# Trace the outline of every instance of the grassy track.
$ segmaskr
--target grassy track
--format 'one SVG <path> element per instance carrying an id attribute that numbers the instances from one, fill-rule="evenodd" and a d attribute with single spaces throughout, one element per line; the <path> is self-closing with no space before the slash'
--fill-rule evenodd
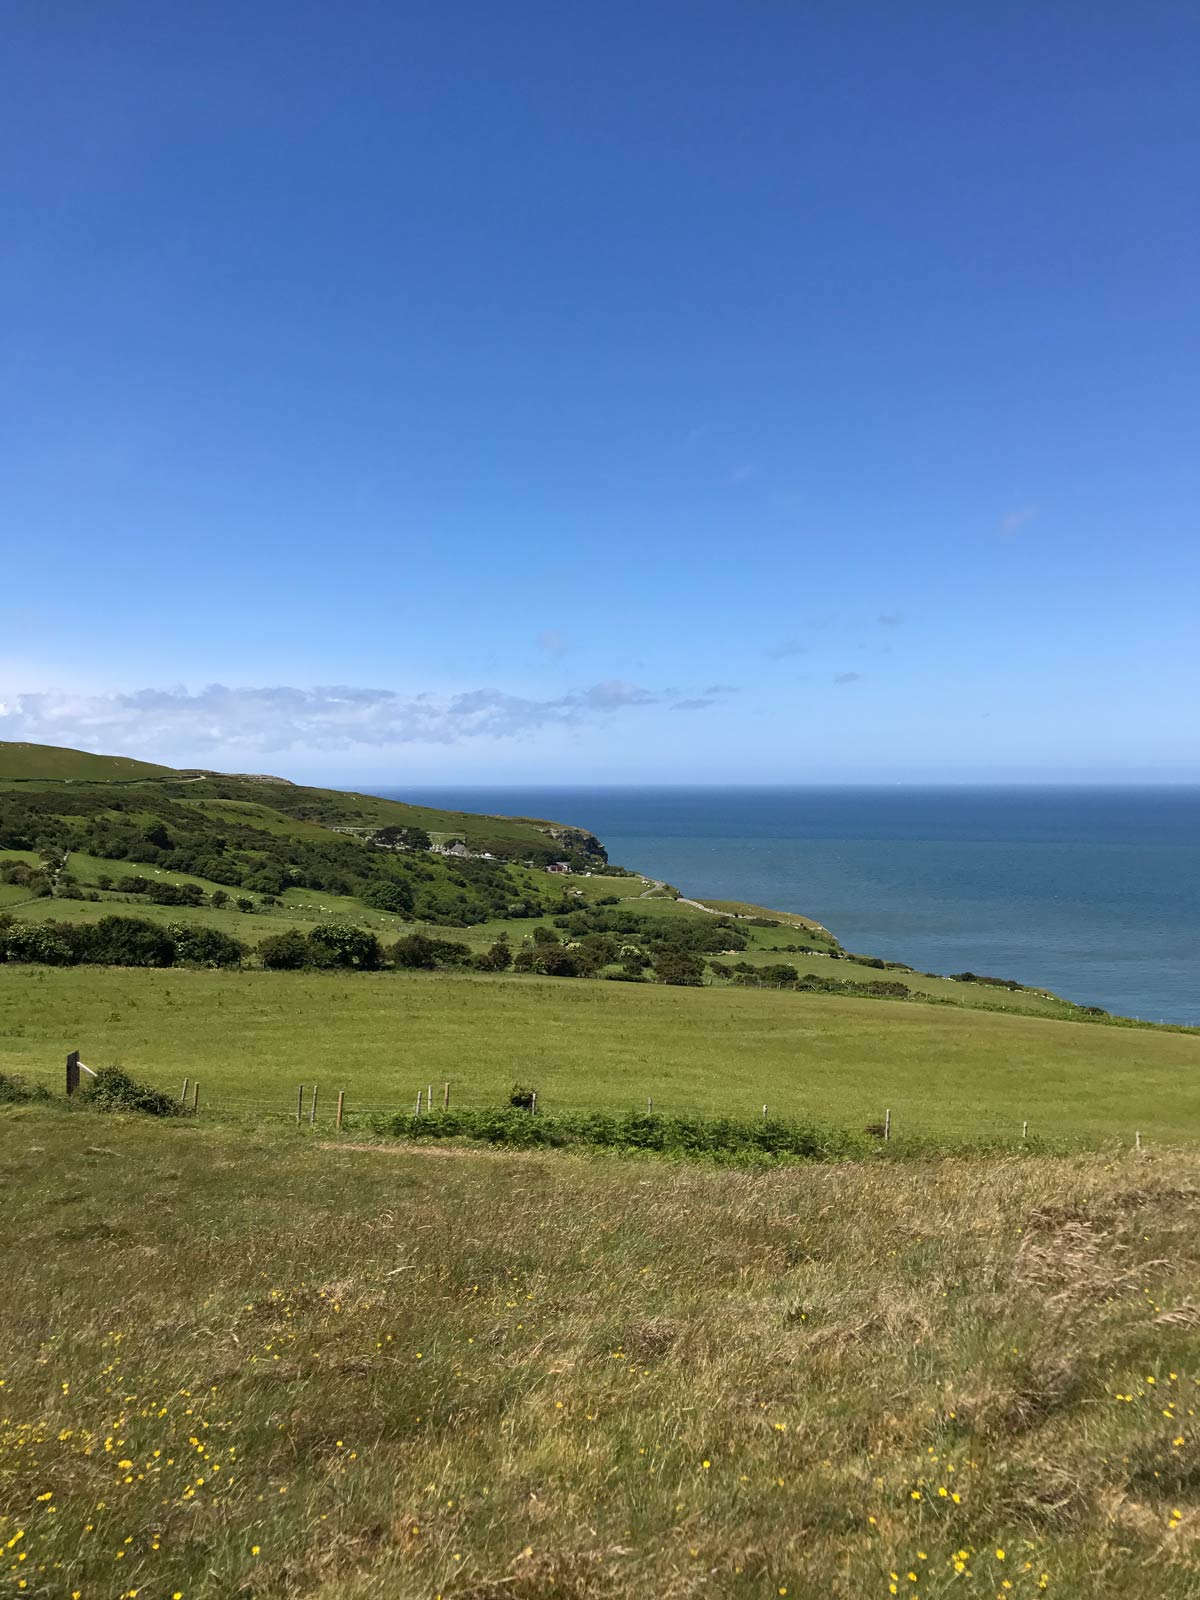
<path id="1" fill-rule="evenodd" d="M 0 1159 L 10 1243 L 0 1315 L 0 1572 L 9 1592 L 44 1600 L 179 1596 L 181 1600 L 691 1600 L 853 1600 L 899 1593 L 953 1600 L 1194 1600 L 1199 1573 L 1200 1156 L 942 1162 L 893 1170 L 856 1166 L 746 1174 L 574 1156 L 410 1153 L 340 1145 L 298 1134 L 21 1109 L 0 1112 Z"/>
<path id="2" fill-rule="evenodd" d="M 1161 1142 L 1200 1138 L 1200 1036 L 884 1001 L 724 988 L 704 990 L 513 977 L 66 969 L 0 966 L 0 1067 L 57 1084 L 65 1050 L 78 1046 L 90 1065 L 115 1061 L 164 1088 L 199 1077 L 206 1101 L 216 1109 L 285 1111 L 299 1081 L 347 1091 L 351 1108 L 409 1106 L 419 1086 L 451 1080 L 456 1104 L 495 1103 L 517 1079 L 535 1084 L 549 1109 L 627 1108 L 642 1105 L 651 1094 L 659 1111 L 754 1113 L 766 1101 L 774 1112 L 859 1127 L 891 1108 L 899 1128 L 953 1134 L 1010 1133 L 1025 1120 L 1045 1136 L 1131 1137 L 1135 1128 Z"/>

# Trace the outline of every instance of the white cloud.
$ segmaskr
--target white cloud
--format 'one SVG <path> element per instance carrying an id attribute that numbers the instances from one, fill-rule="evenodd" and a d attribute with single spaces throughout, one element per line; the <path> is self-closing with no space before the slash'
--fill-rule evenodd
<path id="1" fill-rule="evenodd" d="M 601 720 L 628 709 L 658 704 L 663 696 L 622 680 L 609 680 L 554 698 L 538 700 L 489 687 L 447 695 L 342 686 L 229 688 L 215 683 L 195 693 L 183 688 L 140 690 L 128 693 L 87 694 L 58 691 L 0 695 L 0 738 L 135 753 L 173 754 L 198 761 L 203 750 L 218 748 L 234 751 L 339 750 L 413 743 L 450 744 L 475 738 L 513 738 L 545 727 L 574 725 Z"/>

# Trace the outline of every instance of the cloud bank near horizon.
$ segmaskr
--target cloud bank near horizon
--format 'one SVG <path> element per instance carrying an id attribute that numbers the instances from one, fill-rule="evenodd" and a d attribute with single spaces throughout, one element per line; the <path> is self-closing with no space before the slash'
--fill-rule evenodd
<path id="1" fill-rule="evenodd" d="M 620 679 L 608 679 L 554 698 L 534 698 L 488 687 L 444 695 L 347 686 L 233 688 L 213 683 L 194 693 L 182 687 L 93 695 L 55 691 L 0 695 L 0 739 L 144 753 L 218 748 L 269 753 L 299 749 L 328 751 L 416 743 L 446 745 L 473 739 L 514 739 L 551 727 L 572 727 L 601 722 L 634 709 L 674 703 L 672 708 L 702 710 L 712 698 L 678 701 L 678 690 L 653 691 Z"/>

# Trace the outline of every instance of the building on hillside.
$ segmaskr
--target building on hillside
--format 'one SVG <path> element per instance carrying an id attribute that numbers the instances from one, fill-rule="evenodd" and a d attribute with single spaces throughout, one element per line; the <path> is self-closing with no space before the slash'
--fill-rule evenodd
<path id="1" fill-rule="evenodd" d="M 559 861 L 549 864 L 546 870 L 551 873 L 566 874 L 570 873 L 570 863 L 563 861 Z"/>

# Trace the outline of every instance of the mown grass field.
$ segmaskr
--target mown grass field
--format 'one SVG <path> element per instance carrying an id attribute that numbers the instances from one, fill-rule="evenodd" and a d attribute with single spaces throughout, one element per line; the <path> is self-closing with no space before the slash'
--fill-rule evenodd
<path id="1" fill-rule="evenodd" d="M 286 1114 L 300 1083 L 320 1083 L 329 1115 L 336 1091 L 345 1089 L 351 1110 L 408 1108 L 419 1087 L 451 1081 L 455 1104 L 496 1104 L 517 1080 L 536 1086 L 547 1109 L 637 1108 L 652 1096 L 660 1112 L 756 1114 L 766 1102 L 774 1113 L 860 1128 L 891 1107 L 898 1130 L 956 1135 L 1012 1134 L 1026 1119 L 1040 1136 L 1131 1140 L 1136 1129 L 1158 1142 L 1200 1138 L 1200 1035 L 878 1000 L 727 988 L 698 989 L 511 976 L 57 968 L 0 965 L 0 1071 L 16 1071 L 59 1088 L 65 1051 L 78 1047 L 90 1066 L 116 1062 L 163 1088 L 199 1078 L 205 1103 L 214 1110 Z"/>
<path id="2" fill-rule="evenodd" d="M 44 1600 L 230 1600 L 584 1600 L 934 1597 L 1190 1600 L 1200 1591 L 1200 1154 L 832 1166 L 750 1174 L 571 1155 L 432 1154 L 197 1121 L 169 1123 L 22 1107 L 0 1112 L 0 1164 L 9 1247 L 0 1316 L 0 1552 L 7 1591 Z"/>

